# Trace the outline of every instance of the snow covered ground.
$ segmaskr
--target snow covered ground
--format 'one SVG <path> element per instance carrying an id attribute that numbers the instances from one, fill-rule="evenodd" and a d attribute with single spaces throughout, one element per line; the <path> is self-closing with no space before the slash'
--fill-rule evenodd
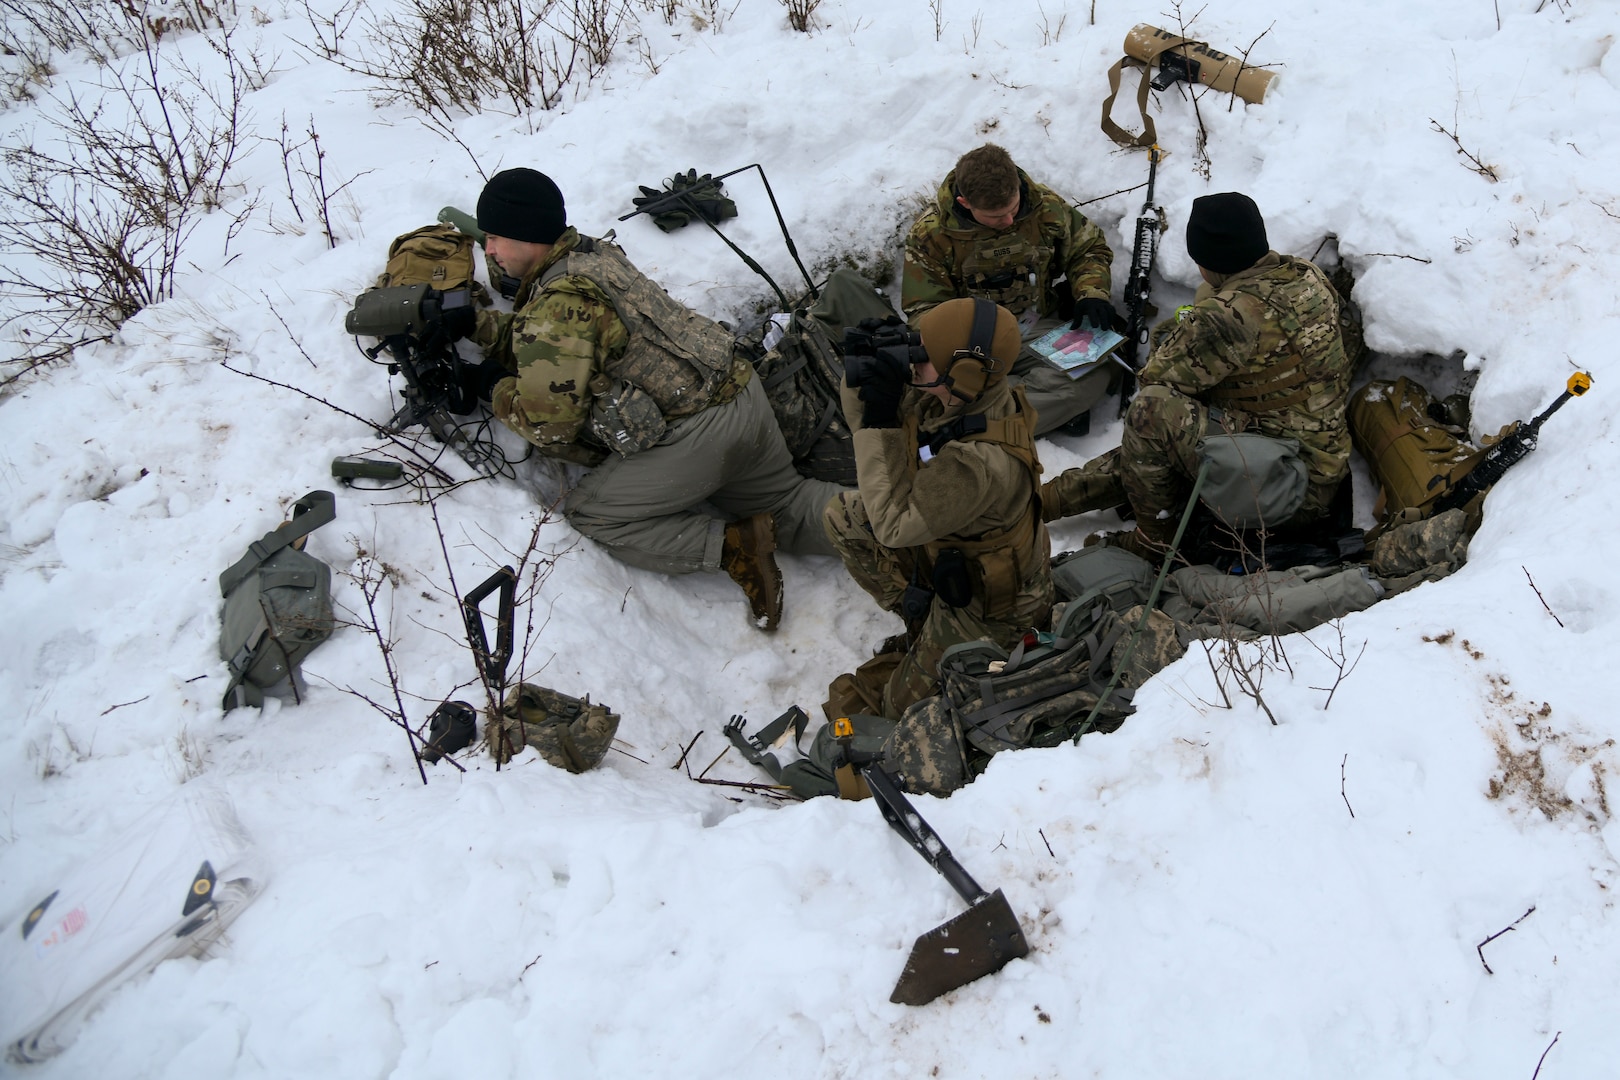
<path id="1" fill-rule="evenodd" d="M 582 231 L 611 229 L 642 269 L 706 314 L 746 319 L 765 288 L 712 234 L 616 220 L 642 185 L 692 166 L 711 173 L 762 162 L 807 263 L 886 252 L 959 153 L 992 140 L 1105 227 L 1121 284 L 1140 192 L 1147 161 L 1101 135 L 1097 112 L 1126 30 L 1175 15 L 1116 0 L 933 4 L 920 0 L 824 1 L 814 34 L 793 33 L 773 0 L 739 0 L 719 24 L 695 25 L 702 0 L 681 0 L 669 26 L 651 1 L 603 77 L 548 113 L 465 116 L 451 140 L 367 95 L 365 81 L 296 47 L 312 35 L 302 4 L 273 0 L 240 19 L 277 71 L 248 101 L 254 135 L 227 212 L 262 204 L 227 246 L 228 213 L 210 215 L 187 248 L 178 299 L 142 311 L 117 337 L 0 401 L 0 702 L 0 919 L 9 924 L 147 808 L 198 777 L 225 787 L 259 845 L 270 883 L 209 959 L 170 962 L 113 994 L 65 1054 L 21 1076 L 731 1077 L 1602 1077 L 1620 1062 L 1619 834 L 1605 788 L 1616 773 L 1620 458 L 1611 402 L 1620 286 L 1620 11 L 1594 0 L 1216 2 L 1200 9 L 1192 35 L 1282 73 L 1263 106 L 1202 96 L 1208 163 L 1200 170 L 1193 105 L 1175 89 L 1155 97 L 1168 234 L 1157 295 L 1171 303 L 1197 280 L 1179 237 L 1195 196 L 1238 189 L 1257 199 L 1275 249 L 1311 257 L 1330 233 L 1355 272 L 1371 345 L 1393 366 L 1432 352 L 1477 371 L 1476 431 L 1539 411 L 1580 367 L 1596 386 L 1546 425 L 1540 449 L 1497 486 L 1463 571 L 1301 639 L 1263 687 L 1277 726 L 1244 697 L 1224 709 L 1200 653 L 1153 679 L 1122 730 L 1069 747 L 1004 755 L 968 789 L 917 805 L 982 884 L 1004 889 L 1034 948 L 1030 957 L 921 1009 L 887 1001 L 913 938 L 962 908 L 953 891 L 884 826 L 871 803 L 779 804 L 672 769 L 691 740 L 694 775 L 723 749 L 719 726 L 734 712 L 761 724 L 795 701 L 817 715 L 827 682 L 896 628 L 829 558 L 784 558 L 788 613 L 772 638 L 748 628 L 743 596 L 725 577 L 662 578 L 617 564 L 556 519 L 539 527 L 538 552 L 556 557 L 536 603 L 527 678 L 611 704 L 625 719 L 604 768 L 573 777 L 527 754 L 499 773 L 481 753 L 418 775 L 403 733 L 344 687 L 385 695 L 379 650 L 358 628 L 343 629 L 309 658 L 307 698 L 221 714 L 217 574 L 327 475 L 330 459 L 380 445 L 357 420 L 230 365 L 378 420 L 394 410 L 384 373 L 358 356 L 341 319 L 398 234 L 475 200 L 485 172 L 530 165 L 556 178 Z M 392 569 L 382 597 L 414 722 L 474 677 L 453 597 L 523 550 L 561 476 L 531 461 L 512 479 L 460 486 L 430 508 L 404 494 L 338 489 L 338 518 L 308 545 L 338 570 L 338 601 L 360 609 L 360 549 Z M 318 129 L 339 244 L 293 214 L 276 134 Z M 742 213 L 724 229 L 785 285 L 796 280 L 762 189 L 745 174 L 728 185 Z M 1077 464 L 1117 442 L 1118 424 L 1041 445 L 1049 472 Z M 37 105 L 1 113 L 10 146 L 28 138 Z M 1335 652 L 1366 653 L 1325 706 Z M 1056 530 L 1060 549 L 1111 523 L 1098 516 Z M 94 66 L 66 57 L 57 87 L 86 87 Z M 733 751 L 708 776 L 758 779 Z M 207 44 L 192 34 L 164 45 L 205 64 Z"/>

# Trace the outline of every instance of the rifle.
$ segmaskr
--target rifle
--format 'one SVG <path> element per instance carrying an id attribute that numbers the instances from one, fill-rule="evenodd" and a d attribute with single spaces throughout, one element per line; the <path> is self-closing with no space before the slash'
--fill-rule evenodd
<path id="1" fill-rule="evenodd" d="M 441 442 L 452 447 L 468 464 L 485 477 L 498 476 L 508 462 L 497 445 L 471 437 L 449 414 L 465 415 L 478 409 L 478 395 L 470 385 L 469 372 L 455 350 L 455 337 L 445 329 L 444 315 L 471 306 L 471 297 L 466 289 L 441 292 L 424 284 L 373 289 L 361 295 L 344 320 L 347 333 L 378 338 L 378 345 L 361 351 L 374 362 L 385 349 L 390 354 L 389 374 L 401 374 L 405 380 L 404 404 L 380 430 L 384 435 L 394 435 L 414 426 L 424 426 Z"/>
<path id="2" fill-rule="evenodd" d="M 1566 389 L 1542 412 L 1526 423 L 1516 425 L 1512 431 L 1492 445 L 1477 465 L 1434 502 L 1432 513 L 1436 515 L 1464 506 L 1489 489 L 1515 464 L 1536 449 L 1539 430 L 1545 421 L 1571 398 L 1581 396 L 1590 388 L 1592 380 L 1588 373 L 1578 371 L 1570 376 Z"/>
<path id="3" fill-rule="evenodd" d="M 1122 360 L 1126 370 L 1120 393 L 1120 415 L 1123 416 L 1136 388 L 1136 375 L 1140 367 L 1141 348 L 1149 339 L 1149 320 L 1156 310 L 1150 303 L 1151 277 L 1154 268 L 1159 240 L 1166 227 L 1163 208 L 1154 204 L 1157 165 L 1165 153 L 1155 144 L 1149 147 L 1150 168 L 1145 201 L 1137 218 L 1132 262 L 1123 295 L 1127 311 L 1127 326 L 1125 340 L 1121 348 Z"/>

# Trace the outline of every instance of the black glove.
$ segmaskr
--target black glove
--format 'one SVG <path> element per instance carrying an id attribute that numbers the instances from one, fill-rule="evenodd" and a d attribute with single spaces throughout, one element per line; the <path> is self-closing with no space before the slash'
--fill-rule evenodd
<path id="1" fill-rule="evenodd" d="M 1108 299 L 1089 298 L 1076 301 L 1072 328 L 1078 330 L 1085 322 L 1095 329 L 1110 329 L 1117 317 L 1115 309 Z"/>
<path id="2" fill-rule="evenodd" d="M 632 201 L 638 211 L 664 200 L 669 200 L 659 209 L 650 213 L 654 222 L 662 231 L 669 232 L 684 226 L 699 216 L 715 224 L 738 215 L 735 203 L 724 195 L 723 184 L 708 174 L 698 175 L 694 168 L 666 179 L 664 191 L 638 184 L 641 196 Z M 686 199 L 671 199 L 674 194 L 686 194 Z"/>
<path id="3" fill-rule="evenodd" d="M 469 304 L 464 306 L 450 308 L 443 311 L 441 317 L 441 330 L 447 340 L 453 342 L 470 336 L 476 328 L 476 310 Z"/>
<path id="4" fill-rule="evenodd" d="M 863 403 L 862 427 L 875 429 L 899 427 L 898 408 L 908 382 L 909 371 L 898 370 L 889 364 L 881 363 L 872 371 L 872 376 L 859 387 L 858 395 Z"/>

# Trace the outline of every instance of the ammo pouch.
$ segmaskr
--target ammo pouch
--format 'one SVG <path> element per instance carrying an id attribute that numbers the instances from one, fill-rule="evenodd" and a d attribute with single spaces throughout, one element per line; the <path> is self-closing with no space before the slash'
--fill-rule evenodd
<path id="1" fill-rule="evenodd" d="M 1237 529 L 1276 528 L 1286 523 L 1302 507 L 1309 485 L 1308 471 L 1296 440 L 1271 437 L 1252 432 L 1208 434 L 1196 447 L 1201 461 L 1210 466 L 1201 493 L 1201 500 L 1226 526 Z"/>
<path id="2" fill-rule="evenodd" d="M 304 657 L 332 634 L 335 627 L 330 591 L 331 570 L 325 563 L 294 546 L 315 529 L 335 519 L 335 503 L 331 491 L 311 491 L 295 504 L 292 518 L 251 545 L 244 556 L 219 576 L 223 604 L 220 652 L 232 675 L 221 706 L 227 711 L 243 704 L 257 706 L 263 703 L 263 691 L 296 674 Z"/>
<path id="3" fill-rule="evenodd" d="M 599 441 L 621 456 L 626 457 L 656 445 L 667 431 L 667 424 L 661 410 L 650 394 L 631 383 L 621 380 L 606 391 L 598 394 L 591 408 L 588 426 Z"/>
<path id="4" fill-rule="evenodd" d="M 487 737 L 491 752 L 498 764 L 504 764 L 526 745 L 533 746 L 550 765 L 578 774 L 595 767 L 602 761 L 611 746 L 621 718 L 604 705 L 593 705 L 588 698 L 574 698 L 551 689 L 524 682 L 508 691 L 499 716 L 487 728 Z"/>

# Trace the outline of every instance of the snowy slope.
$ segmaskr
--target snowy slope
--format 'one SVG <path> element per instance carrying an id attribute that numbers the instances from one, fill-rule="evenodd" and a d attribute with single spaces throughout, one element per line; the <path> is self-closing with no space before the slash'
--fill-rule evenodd
<path id="1" fill-rule="evenodd" d="M 285 383 L 369 419 L 393 412 L 384 374 L 357 354 L 341 320 L 395 235 L 476 198 L 484 172 L 526 164 L 556 178 L 582 231 L 617 235 L 641 268 L 706 314 L 746 320 L 766 288 L 708 232 L 618 222 L 640 185 L 692 166 L 714 173 L 761 161 L 807 263 L 896 252 L 901 231 L 960 153 L 988 139 L 1077 202 L 1141 185 L 1147 162 L 1104 138 L 1096 115 L 1126 30 L 1174 16 L 1122 4 L 944 5 L 939 39 L 925 0 L 823 3 L 817 33 L 795 34 L 771 0 L 741 0 L 719 33 L 633 5 L 642 29 L 600 80 L 549 113 L 466 116 L 449 141 L 293 44 L 311 34 L 301 4 L 272 3 L 245 33 L 279 58 L 277 75 L 247 99 L 261 140 L 239 166 L 236 211 L 257 192 L 264 204 L 226 248 L 227 215 L 211 215 L 188 248 L 180 298 L 144 311 L 110 342 L 0 401 L 0 701 L 0 919 L 9 923 L 149 806 L 200 775 L 229 790 L 272 878 L 211 959 L 171 962 L 113 995 L 69 1051 L 26 1076 L 359 1076 L 1530 1077 L 1561 1077 L 1611 1076 L 1620 1057 L 1620 942 L 1613 905 L 1620 840 L 1604 787 L 1620 763 L 1613 745 L 1620 453 L 1611 412 L 1620 256 L 1620 12 L 1591 0 L 1482 3 L 1211 4 L 1192 29 L 1213 44 L 1282 72 L 1263 106 L 1203 96 L 1209 176 L 1199 174 L 1194 108 L 1177 90 L 1158 95 L 1159 197 L 1170 217 L 1158 296 L 1174 303 L 1197 279 L 1179 239 L 1192 198 L 1234 189 L 1258 200 L 1276 250 L 1311 256 L 1331 233 L 1354 271 L 1372 346 L 1395 367 L 1432 352 L 1479 372 L 1474 423 L 1483 432 L 1542 408 L 1580 367 L 1596 385 L 1546 426 L 1540 449 L 1498 486 L 1463 571 L 1311 634 L 1264 685 L 1276 727 L 1246 698 L 1225 710 L 1201 653 L 1157 676 L 1121 731 L 1073 747 L 1004 755 L 969 789 L 918 806 L 982 884 L 1004 889 L 1035 950 L 997 975 L 916 1010 L 886 1000 L 913 937 L 960 910 L 959 898 L 862 803 L 776 804 L 672 769 L 691 740 L 694 775 L 723 749 L 719 726 L 734 712 L 761 724 L 795 701 L 816 716 L 827 682 L 896 628 L 829 558 L 785 558 L 788 612 L 773 638 L 749 629 L 742 594 L 724 577 L 663 578 L 619 565 L 555 518 L 539 526 L 537 554 L 551 561 L 535 610 L 527 677 L 621 712 L 620 747 L 599 771 L 572 777 L 527 754 L 499 774 L 481 754 L 418 775 L 403 733 L 345 688 L 386 695 L 376 643 L 348 627 L 310 657 L 306 700 L 220 714 L 216 576 L 345 455 L 380 445 L 365 425 L 323 404 L 225 367 Z M 511 480 L 462 485 L 436 502 L 338 489 L 338 518 L 308 545 L 337 569 L 338 601 L 362 611 L 360 549 L 395 571 L 381 598 L 414 722 L 474 678 L 453 597 L 523 550 L 564 475 L 531 461 Z M 340 243 L 296 228 L 275 136 L 282 119 L 320 130 Z M 725 231 L 786 286 L 797 279 L 760 186 L 745 174 L 728 183 L 742 214 Z M 1123 269 L 1140 191 L 1091 202 Z M 1050 472 L 1117 442 L 1118 426 L 1041 446 Z M 1059 548 L 1112 521 L 1102 515 L 1056 529 Z M 1324 708 L 1339 654 L 1367 651 Z M 93 65 L 60 60 L 62 85 L 87 85 Z M 732 752 L 708 776 L 757 779 Z M 207 64 L 205 43 L 191 35 L 167 45 Z M 1437 122 L 1498 175 L 1478 175 Z M 3 116 L 21 139 L 31 106 Z"/>

